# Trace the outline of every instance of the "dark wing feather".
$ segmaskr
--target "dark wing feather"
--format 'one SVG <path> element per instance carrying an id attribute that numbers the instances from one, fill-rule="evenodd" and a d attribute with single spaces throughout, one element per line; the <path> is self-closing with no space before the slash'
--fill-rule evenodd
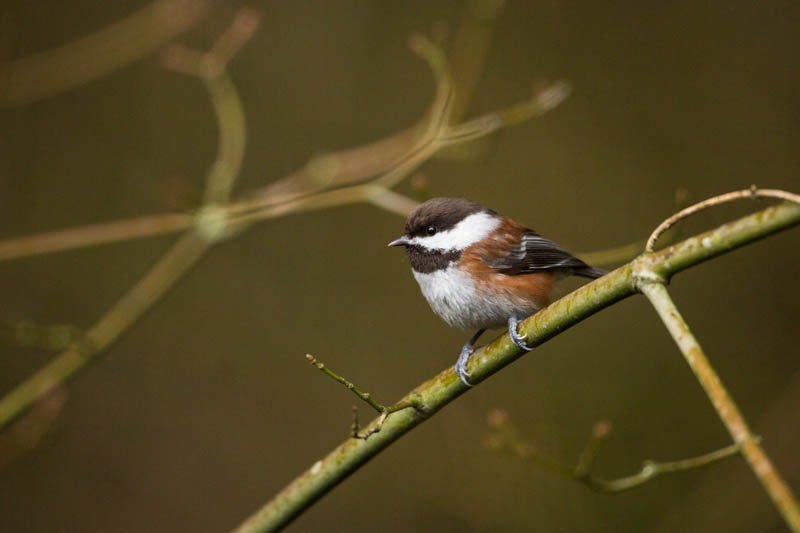
<path id="1" fill-rule="evenodd" d="M 542 237 L 532 230 L 525 229 L 519 242 L 506 256 L 489 261 L 488 264 L 499 272 L 511 275 L 525 274 L 551 270 L 558 270 L 585 277 L 596 278 L 606 274 L 604 270 L 593 268 L 564 250 L 552 241 Z"/>

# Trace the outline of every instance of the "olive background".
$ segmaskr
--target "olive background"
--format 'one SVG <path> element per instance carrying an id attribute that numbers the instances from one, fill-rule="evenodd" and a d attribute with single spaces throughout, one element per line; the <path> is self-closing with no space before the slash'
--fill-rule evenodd
<path id="1" fill-rule="evenodd" d="M 385 247 L 403 231 L 401 216 L 360 204 L 269 220 L 216 247 L 119 341 L 68 384 L 67 404 L 38 446 L 3 463 L 0 478 L 1 531 L 218 531 L 231 529 L 348 435 L 353 395 L 308 365 L 303 354 L 311 353 L 386 404 L 453 363 L 468 333 L 450 329 L 427 308 L 401 251 Z M 467 115 L 476 116 L 526 99 L 537 80 L 567 79 L 574 88 L 570 99 L 541 118 L 502 130 L 468 160 L 432 159 L 421 168 L 433 196 L 464 196 L 519 220 L 574 252 L 599 250 L 641 239 L 676 209 L 675 191 L 685 187 L 693 201 L 754 184 L 800 192 L 800 71 L 797 51 L 800 11 L 798 2 L 601 2 L 508 0 L 497 20 L 492 44 Z M 684 531 L 779 532 L 788 530 L 740 456 L 698 470 L 663 476 L 625 494 L 602 494 L 485 446 L 487 412 L 500 407 L 541 452 L 574 462 L 596 420 L 610 420 L 614 429 L 599 458 L 595 473 L 610 478 L 633 473 L 646 458 L 665 460 L 698 455 L 730 443 L 726 431 L 650 305 L 639 295 L 615 305 L 553 339 L 463 396 L 359 470 L 294 522 L 289 531 Z M 0 109 L 0 239 L 172 210 L 189 210 L 200 202 L 207 167 L 214 159 L 217 127 L 201 82 L 162 68 L 154 54 L 79 88 L 21 107 Z M 248 144 L 237 192 L 258 188 L 300 167 L 314 154 L 362 145 L 414 125 L 431 101 L 435 85 L 426 64 L 408 50 L 408 35 L 457 25 L 465 9 L 463 1 L 248 2 L 262 14 L 262 27 L 229 66 L 246 111 Z M 798 354 L 800 231 L 792 229 L 688 270 L 674 278 L 669 291 L 786 481 L 800 492 L 800 375 Z M 67 323 L 86 329 L 137 281 L 177 237 L 163 236 L 0 263 L 1 320 Z M 0 59 L 20 58 L 80 38 L 145 6 L 145 1 L 8 2 L 0 10 Z M 6 392 L 54 356 L 50 351 L 0 344 L 0 392 Z M 176 41 L 205 49 L 225 29 L 239 4 L 225 3 Z M 768 204 L 748 201 L 703 212 L 680 226 L 687 237 Z M 562 295 L 581 283 L 566 279 Z M 397 190 L 413 195 L 407 180 Z"/>

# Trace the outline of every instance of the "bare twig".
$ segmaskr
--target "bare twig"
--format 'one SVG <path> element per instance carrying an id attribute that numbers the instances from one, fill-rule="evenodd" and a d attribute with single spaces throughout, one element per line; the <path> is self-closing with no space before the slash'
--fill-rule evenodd
<path id="1" fill-rule="evenodd" d="M 739 199 L 763 197 L 780 199 L 791 202 L 800 203 L 800 195 L 781 190 L 769 189 L 759 189 L 754 185 L 747 189 L 728 193 L 713 197 L 688 207 L 671 216 L 663 222 L 653 231 L 646 244 L 645 251 L 652 252 L 656 242 L 662 234 L 679 221 L 697 212 L 713 206 Z"/>
<path id="2" fill-rule="evenodd" d="M 360 399 L 369 405 L 377 412 L 381 413 L 386 411 L 386 407 L 372 399 L 370 393 L 360 391 L 355 385 L 332 371 L 310 354 L 306 354 L 306 358 L 312 366 L 314 366 L 335 381 L 343 385 Z"/>
<path id="3" fill-rule="evenodd" d="M 577 253 L 576 255 L 582 260 L 588 264 L 599 266 L 611 265 L 630 260 L 638 255 L 642 250 L 645 243 L 644 238 L 631 243 L 601 250 Z"/>
<path id="4" fill-rule="evenodd" d="M 332 371 L 310 354 L 306 354 L 306 359 L 314 366 L 336 382 L 343 385 L 360 399 L 366 403 L 380 414 L 377 422 L 363 434 L 359 436 L 358 410 L 356 406 L 353 406 L 353 422 L 351 432 L 351 436 L 357 439 L 366 440 L 372 435 L 379 432 L 383 426 L 389 414 L 408 408 L 419 408 L 416 396 L 412 396 L 390 406 L 385 406 L 372 399 L 370 393 L 360 391 L 353 383 L 340 376 Z"/>
<path id="5" fill-rule="evenodd" d="M 467 3 L 465 10 L 453 36 L 450 48 L 450 57 L 451 71 L 456 90 L 456 100 L 453 107 L 452 116 L 453 120 L 458 121 L 464 116 L 480 77 L 491 45 L 493 31 L 495 27 L 493 23 L 501 13 L 504 2 L 495 0 L 479 0 Z"/>
<path id="6" fill-rule="evenodd" d="M 758 505 L 736 505 L 740 502 L 751 501 L 754 495 L 744 496 L 751 492 L 742 488 L 753 484 L 751 469 L 734 467 L 721 469 L 692 483 L 678 501 L 657 521 L 657 525 L 649 529 L 649 533 L 694 533 L 716 531 L 726 531 L 753 532 L 765 530 L 781 530 L 778 516 L 772 517 L 770 506 Z M 754 430 L 768 437 L 769 453 L 789 482 L 800 479 L 800 464 L 797 460 L 797 452 L 800 448 L 800 432 L 796 431 L 798 425 L 791 423 L 798 420 L 797 414 L 800 403 L 800 366 L 778 393 L 765 410 L 760 408 L 757 424 Z"/>
<path id="7" fill-rule="evenodd" d="M 182 231 L 192 226 L 193 218 L 190 214 L 168 213 L 112 222 L 108 222 L 20 237 L 0 241 L 0 261 L 8 260 L 90 246 Z"/>
<path id="8" fill-rule="evenodd" d="M 199 212 L 194 221 L 195 229 L 184 234 L 142 279 L 132 288 L 102 317 L 87 332 L 85 338 L 73 344 L 29 378 L 16 386 L 0 400 L 0 429 L 47 393 L 74 375 L 136 322 L 142 314 L 158 301 L 193 264 L 201 258 L 211 245 L 224 236 L 227 229 L 226 219 L 218 215 L 218 207 L 209 202 Z M 236 112 L 225 112 L 227 108 L 241 109 L 235 91 L 224 95 L 225 103 L 216 104 L 220 129 L 219 151 L 213 167 L 225 166 L 238 175 L 239 164 L 232 164 L 240 154 L 240 148 L 229 148 L 244 144 L 243 122 L 237 121 Z M 212 173 L 207 183 L 207 188 L 222 191 L 218 197 L 223 198 L 235 180 L 235 174 L 226 176 L 222 172 Z M 123 223 L 113 229 L 118 231 L 131 229 Z M 211 99 L 219 97 L 221 93 L 210 90 Z M 182 219 L 170 220 L 176 225 L 186 222 Z M 152 219 L 149 224 L 142 224 L 146 228 L 153 229 Z M 82 231 L 79 236 L 86 237 L 90 232 Z M 95 236 L 102 235 L 102 231 L 96 228 Z M 206 194 L 207 199 L 212 200 L 214 195 Z M 225 180 L 226 184 L 220 185 L 218 180 Z M 220 71 L 220 76 L 224 76 L 224 71 Z"/>
<path id="9" fill-rule="evenodd" d="M 51 361 L 0 399 L 0 428 L 34 403 L 40 398 L 71 377 L 95 356 L 113 342 L 125 331 L 169 289 L 203 254 L 208 246 L 207 241 L 198 238 L 192 231 L 180 239 L 161 259 L 144 278 L 140 281 L 120 300 L 88 331 L 84 340 L 75 343 L 58 355 Z"/>
<path id="10" fill-rule="evenodd" d="M 367 201 L 383 209 L 405 216 L 416 204 L 409 199 L 389 189 L 404 179 L 423 163 L 444 147 L 466 142 L 492 133 L 505 126 L 515 124 L 551 110 L 568 95 L 568 87 L 563 81 L 544 87 L 529 100 L 505 109 L 452 126 L 448 123 L 452 111 L 453 91 L 442 50 L 423 36 L 414 36 L 411 48 L 427 61 L 437 81 L 437 92 L 422 133 L 405 151 L 397 153 L 395 144 L 388 162 L 383 161 L 385 172 L 375 177 L 363 178 L 364 173 L 350 167 L 350 161 L 360 157 L 373 164 L 383 149 L 376 145 L 317 158 L 315 166 L 325 175 L 312 184 L 262 189 L 236 202 L 225 202 L 240 168 L 245 140 L 244 116 L 233 84 L 224 70 L 219 70 L 225 63 L 210 53 L 206 54 L 178 45 L 170 47 L 164 54 L 164 63 L 174 70 L 198 77 L 206 82 L 221 132 L 216 161 L 211 166 L 206 191 L 206 205 L 194 216 L 187 214 L 164 214 L 117 222 L 110 225 L 97 225 L 14 239 L 0 242 L 0 260 L 10 259 L 121 240 L 182 231 L 196 224 L 202 234 L 218 238 L 252 223 L 292 213 Z M 258 23 L 251 20 L 247 23 L 234 23 L 249 32 Z M 294 180 L 293 174 L 279 181 Z"/>
<path id="11" fill-rule="evenodd" d="M 260 24 L 260 15 L 254 9 L 244 8 L 237 12 L 230 26 L 216 41 L 209 52 L 202 53 L 179 44 L 174 44 L 167 48 L 162 56 L 164 65 L 176 71 L 197 77 L 204 81 L 217 120 L 218 130 L 225 133 L 219 135 L 216 160 L 211 166 L 207 179 L 204 204 L 222 204 L 228 202 L 235 179 L 239 176 L 246 142 L 246 130 L 245 117 L 236 87 L 226 70 L 227 65 L 241 48 L 256 32 Z"/>
<path id="12" fill-rule="evenodd" d="M 602 420 L 595 423 L 592 428 L 590 435 L 580 455 L 576 464 L 572 468 L 576 479 L 581 480 L 592 477 L 591 473 L 601 448 L 611 431 L 611 422 Z"/>
<path id="13" fill-rule="evenodd" d="M 606 249 L 575 254 L 586 263 L 599 266 L 604 266 L 616 264 L 629 261 L 641 253 L 647 242 L 644 238 L 628 244 Z M 687 206 L 689 195 L 688 190 L 682 186 L 676 189 L 674 196 L 675 200 L 675 208 L 680 211 Z M 680 233 L 679 228 L 673 228 L 670 230 L 666 230 L 663 235 L 668 243 L 672 242 L 680 237 Z"/>
<path id="14" fill-rule="evenodd" d="M 14 322 L 0 321 L 0 339 L 24 347 L 34 347 L 45 350 L 54 351 L 60 351 L 72 344 L 85 338 L 84 332 L 75 325 L 66 323 L 44 324 L 38 324 L 28 320 L 23 320 Z"/>
<path id="15" fill-rule="evenodd" d="M 155 0 L 137 12 L 94 33 L 67 44 L 7 63 L 0 65 L 0 107 L 21 105 L 52 96 L 108 74 L 152 52 L 164 43 L 194 25 L 209 9 L 210 0 Z"/>
<path id="16" fill-rule="evenodd" d="M 11 463 L 20 456 L 30 450 L 36 448 L 51 429 L 67 400 L 68 393 L 64 386 L 58 387 L 39 399 L 25 415 L 17 419 L 13 424 L 0 434 L 0 469 Z"/>
<path id="17" fill-rule="evenodd" d="M 646 460 L 639 471 L 631 475 L 614 479 L 603 479 L 593 474 L 592 470 L 599 451 L 610 433 L 611 427 L 610 422 L 600 421 L 594 425 L 589 438 L 576 464 L 568 464 L 541 453 L 531 444 L 521 437 L 519 431 L 510 423 L 506 414 L 501 411 L 493 411 L 489 417 L 489 425 L 498 432 L 489 436 L 488 442 L 490 447 L 494 449 L 506 448 L 519 457 L 544 466 L 558 474 L 581 483 L 598 492 L 619 492 L 632 489 L 662 474 L 688 470 L 702 467 L 739 453 L 743 447 L 739 444 L 733 444 L 711 452 L 694 457 L 673 461 L 660 461 Z"/>

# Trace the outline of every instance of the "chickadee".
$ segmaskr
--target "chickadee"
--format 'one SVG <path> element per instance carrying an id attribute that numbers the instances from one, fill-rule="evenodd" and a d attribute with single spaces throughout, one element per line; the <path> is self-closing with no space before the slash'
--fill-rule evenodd
<path id="1" fill-rule="evenodd" d="M 550 303 L 555 281 L 565 276 L 575 275 L 594 279 L 606 274 L 605 270 L 593 268 L 535 232 L 492 210 L 461 198 L 434 198 L 418 206 L 408 217 L 404 235 L 391 242 L 388 246 L 404 246 L 415 277 L 432 310 L 451 326 L 466 330 L 477 329 L 477 333 L 464 345 L 454 369 L 462 382 L 469 386 L 466 364 L 477 340 L 485 330 L 507 326 L 511 341 L 522 349 L 531 350 L 516 329 L 520 321 Z"/>

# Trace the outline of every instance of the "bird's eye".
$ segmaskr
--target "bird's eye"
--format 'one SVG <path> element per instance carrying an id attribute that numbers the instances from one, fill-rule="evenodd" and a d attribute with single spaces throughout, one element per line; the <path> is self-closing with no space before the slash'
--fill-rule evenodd
<path id="1" fill-rule="evenodd" d="M 433 235 L 437 232 L 437 228 L 435 226 L 431 225 L 426 228 L 426 231 L 428 235 Z"/>

